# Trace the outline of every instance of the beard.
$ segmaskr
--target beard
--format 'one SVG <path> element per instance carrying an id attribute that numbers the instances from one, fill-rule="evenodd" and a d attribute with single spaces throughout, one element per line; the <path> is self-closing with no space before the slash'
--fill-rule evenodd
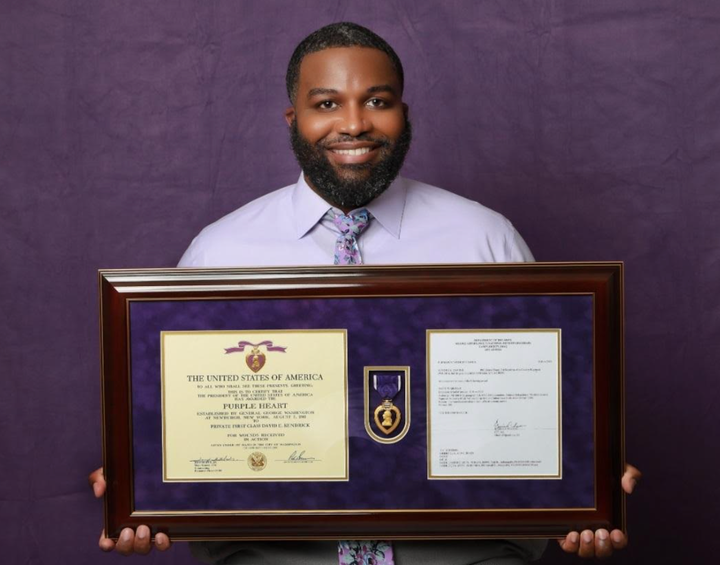
<path id="1" fill-rule="evenodd" d="M 296 119 L 291 123 L 290 130 L 291 145 L 296 158 L 307 179 L 315 190 L 328 202 L 337 207 L 350 210 L 364 206 L 384 192 L 398 175 L 411 144 L 412 134 L 410 121 L 405 117 L 405 127 L 395 143 L 383 137 L 376 138 L 364 133 L 357 137 L 347 136 L 340 136 L 330 142 L 321 140 L 314 145 L 301 135 L 298 129 Z M 325 153 L 325 147 L 331 143 L 349 142 L 364 141 L 377 144 L 381 159 L 374 163 L 348 164 L 333 166 Z"/>

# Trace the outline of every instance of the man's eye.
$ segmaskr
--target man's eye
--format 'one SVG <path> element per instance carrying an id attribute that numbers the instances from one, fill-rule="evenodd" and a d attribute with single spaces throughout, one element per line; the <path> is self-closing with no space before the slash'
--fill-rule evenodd
<path id="1" fill-rule="evenodd" d="M 378 98 L 374 98 L 369 100 L 367 104 L 372 107 L 377 108 L 381 108 L 387 106 L 387 105 L 386 101 Z"/>
<path id="2" fill-rule="evenodd" d="M 333 109 L 338 105 L 334 102 L 329 100 L 325 100 L 325 101 L 320 102 L 318 106 L 320 109 L 327 110 Z"/>

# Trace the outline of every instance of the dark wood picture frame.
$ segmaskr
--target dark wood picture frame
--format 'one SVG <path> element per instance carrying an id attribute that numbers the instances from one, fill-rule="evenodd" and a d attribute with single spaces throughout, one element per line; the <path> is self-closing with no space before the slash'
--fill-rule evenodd
<path id="1" fill-rule="evenodd" d="M 164 531 L 174 540 L 232 539 L 243 540 L 380 539 L 440 539 L 560 537 L 573 530 L 604 528 L 626 530 L 625 496 L 620 483 L 625 466 L 624 433 L 623 264 L 618 262 L 588 262 L 584 263 L 558 263 L 271 268 L 103 270 L 99 271 L 102 390 L 103 461 L 108 485 L 105 501 L 105 520 L 107 535 L 115 540 L 123 528 L 149 524 L 153 534 Z M 130 362 L 130 302 L 141 300 L 227 300 L 383 297 L 546 296 L 591 295 L 593 300 L 592 340 L 593 356 L 593 462 L 585 462 L 593 467 L 594 505 L 581 508 L 481 509 L 447 510 L 440 509 L 371 511 L 365 509 L 309 512 L 198 512 L 135 511 L 133 433 L 143 433 L 133 428 L 131 367 Z"/>

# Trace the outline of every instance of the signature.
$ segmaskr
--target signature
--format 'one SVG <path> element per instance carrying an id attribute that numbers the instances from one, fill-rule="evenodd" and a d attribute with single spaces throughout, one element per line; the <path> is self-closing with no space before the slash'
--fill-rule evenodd
<path id="1" fill-rule="evenodd" d="M 193 459 L 189 460 L 197 465 L 208 464 L 212 464 L 222 462 L 239 461 L 233 457 L 229 456 L 222 456 L 224 457 L 203 458 Z"/>
<path id="2" fill-rule="evenodd" d="M 509 431 L 518 431 L 525 428 L 527 426 L 517 422 L 511 421 L 505 423 L 501 423 L 497 419 L 494 424 L 494 432 Z"/>
<path id="3" fill-rule="evenodd" d="M 299 452 L 295 449 L 290 455 L 286 461 L 313 461 L 317 459 L 313 457 L 305 457 L 305 450 Z"/>

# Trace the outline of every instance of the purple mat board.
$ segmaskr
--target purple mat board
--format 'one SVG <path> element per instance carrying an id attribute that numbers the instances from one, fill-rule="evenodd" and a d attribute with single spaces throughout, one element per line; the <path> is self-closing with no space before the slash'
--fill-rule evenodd
<path id="1" fill-rule="evenodd" d="M 375 509 L 421 509 L 590 507 L 594 505 L 592 359 L 592 296 L 554 296 L 294 299 L 267 299 L 199 301 L 135 301 L 130 305 L 133 440 L 135 510 L 206 510 L 210 509 L 277 510 L 286 508 L 289 499 L 297 510 Z M 160 331 L 205 330 L 319 329 L 344 327 L 348 330 L 350 480 L 346 482 L 220 483 L 162 483 L 160 395 Z M 425 379 L 426 369 L 426 329 L 470 329 L 476 328 L 562 328 L 562 359 L 563 467 L 561 480 L 427 480 Z M 365 365 L 410 365 L 412 374 L 412 423 L 408 435 L 396 444 L 382 445 L 370 439 L 363 425 L 363 369 Z"/>

